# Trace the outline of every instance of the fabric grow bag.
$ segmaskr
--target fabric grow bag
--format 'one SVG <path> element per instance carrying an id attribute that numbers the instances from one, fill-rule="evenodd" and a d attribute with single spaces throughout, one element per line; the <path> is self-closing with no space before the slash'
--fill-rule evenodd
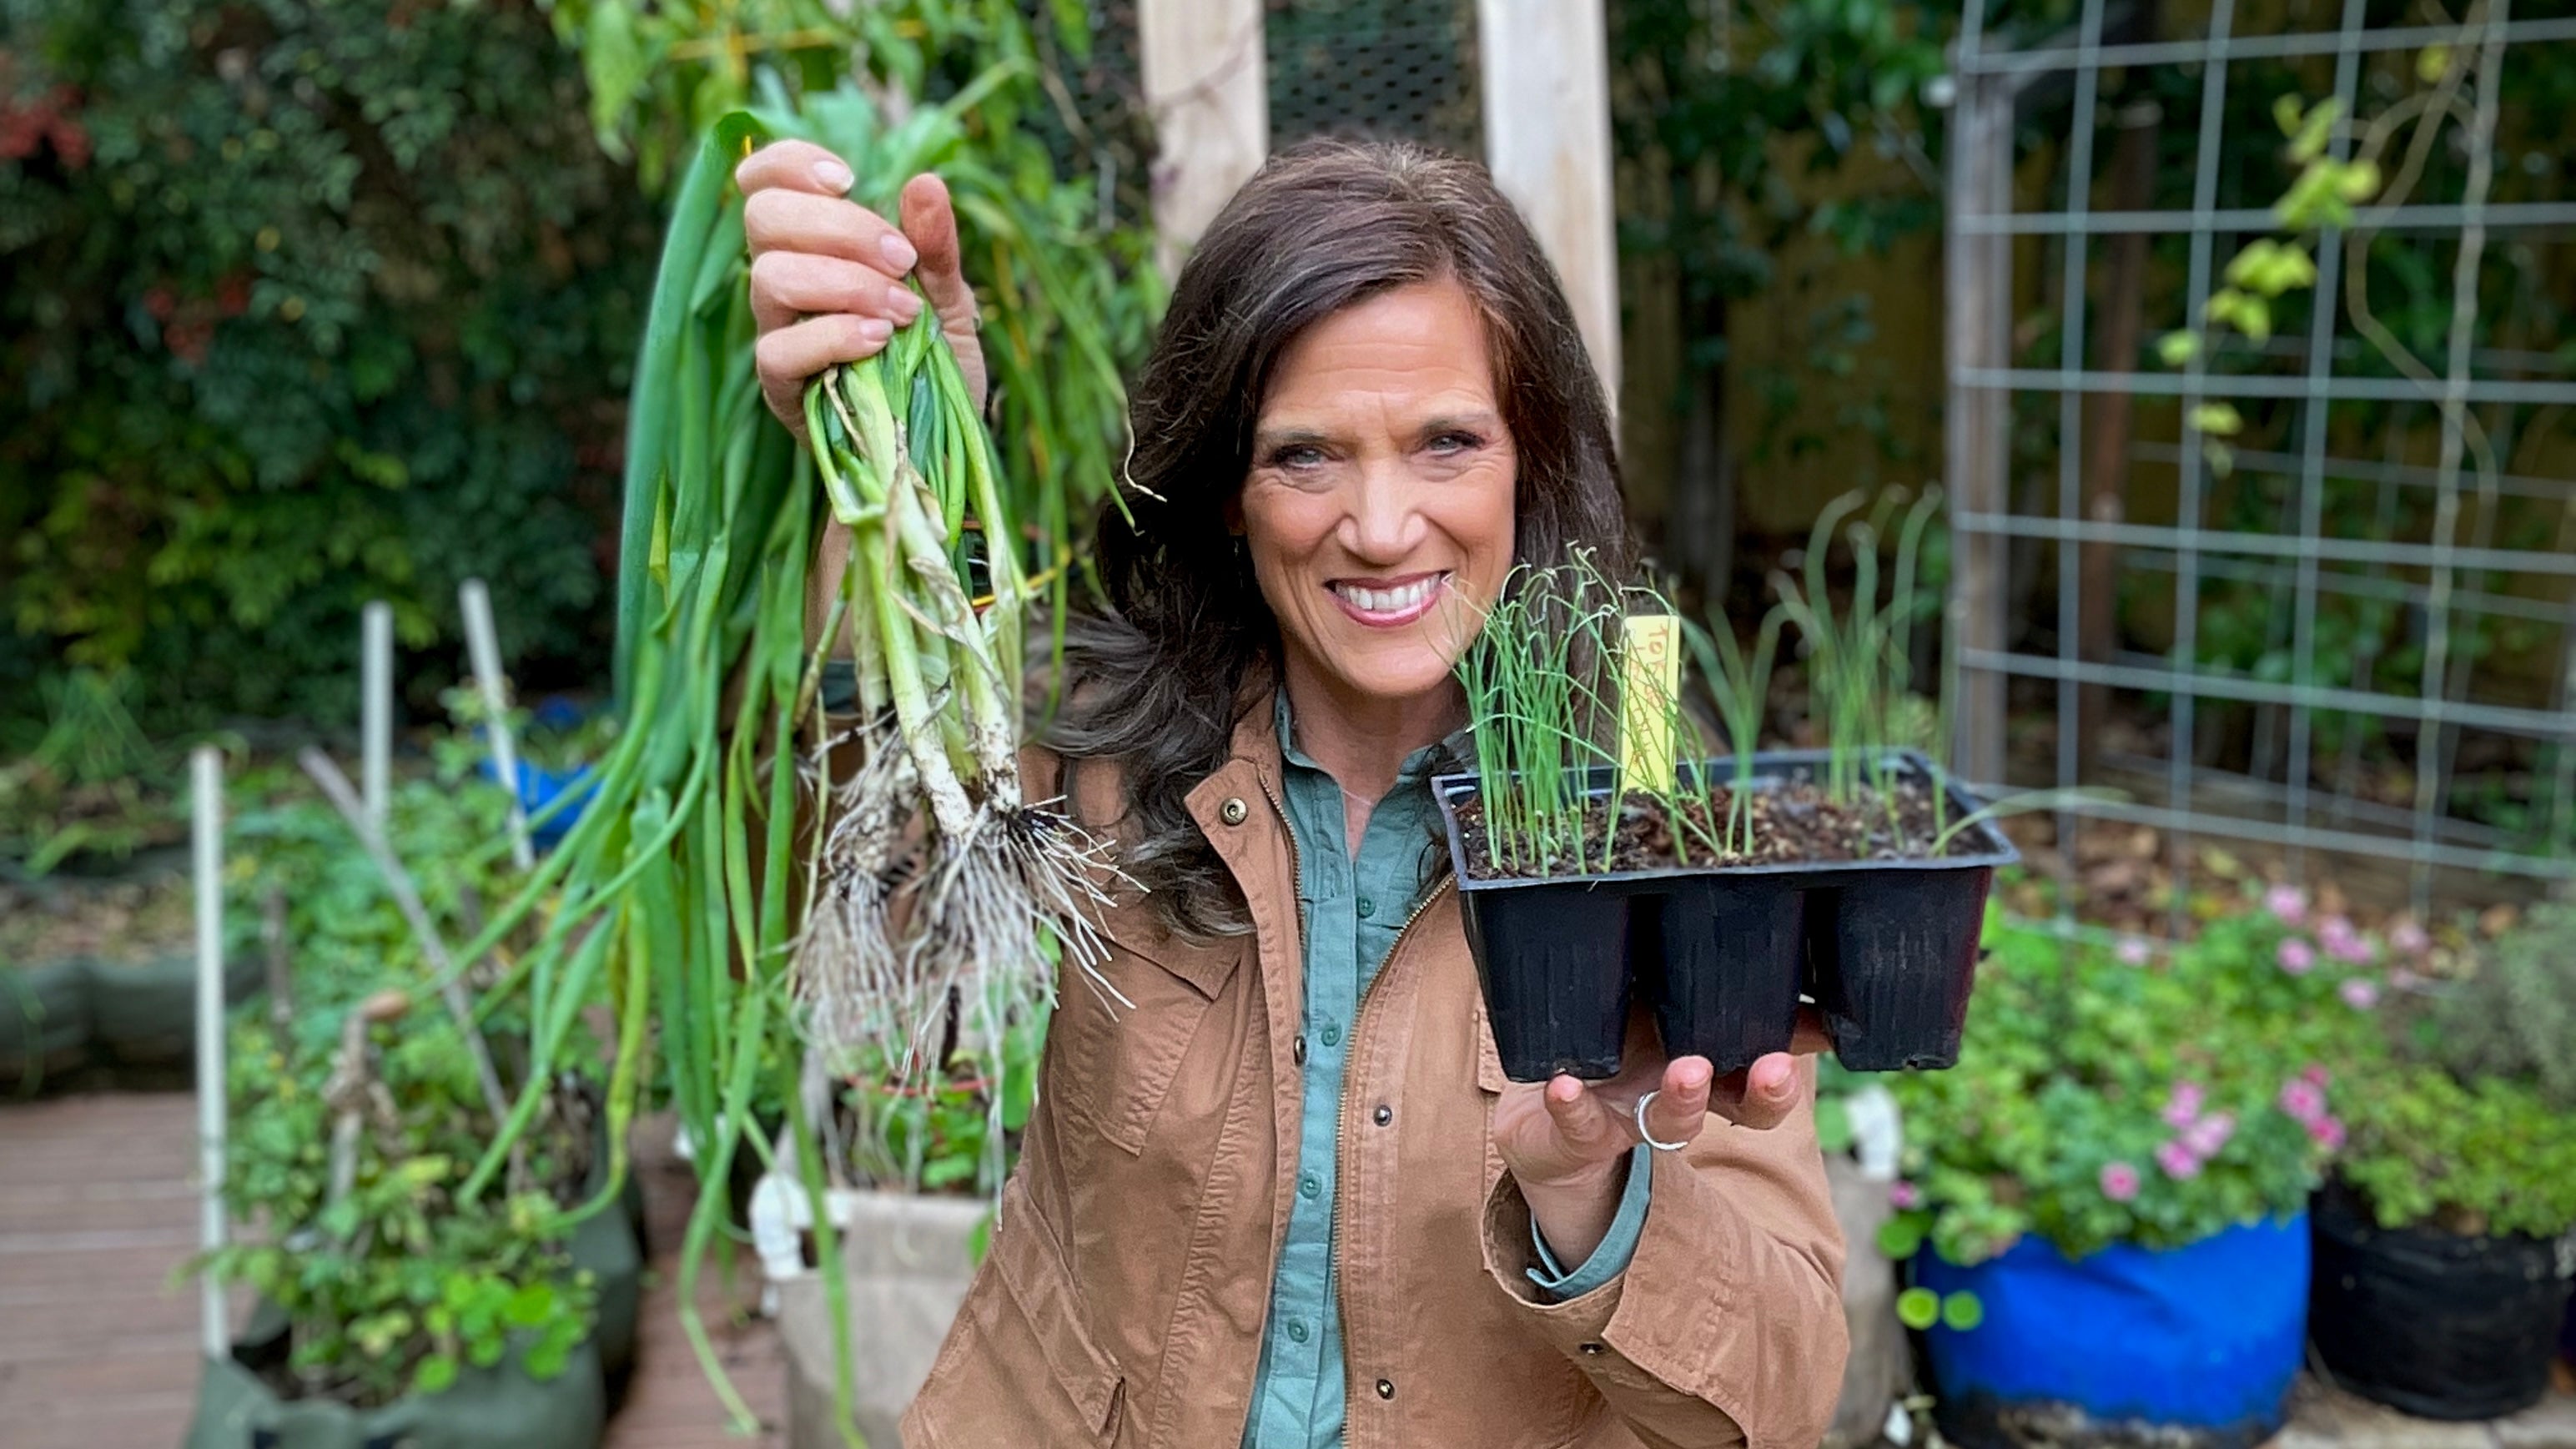
<path id="1" fill-rule="evenodd" d="M 185 1069 L 194 1061 L 197 963 L 192 953 L 176 953 L 154 960 L 130 965 L 96 960 L 86 963 L 94 1056 L 109 1065 L 127 1068 Z M 261 986 L 264 974 L 261 964 L 247 953 L 232 953 L 225 962 L 225 997 L 228 1005 L 238 1005 Z"/>
<path id="2" fill-rule="evenodd" d="M 2332 1186 L 2318 1195 L 2313 1216 L 2315 1272 L 2309 1326 L 2322 1369 L 2337 1386 L 2420 1418 L 2475 1421 L 2513 1414 L 2537 1402 L 2546 1391 L 2576 1267 L 2576 1238 L 2546 1239 L 2524 1236 L 2470 1236 L 2420 1228 L 2381 1229 L 2362 1200 L 2348 1190 Z"/>
<path id="3" fill-rule="evenodd" d="M 28 965 L 0 962 L 0 1093 L 41 1086 L 45 1077 L 75 1069 L 85 1062 L 92 1031 L 86 962 L 68 959 Z"/>
<path id="4" fill-rule="evenodd" d="M 528 1377 L 512 1358 L 490 1370 L 465 1367 L 454 1386 L 435 1395 L 405 1398 L 378 1408 L 361 1410 L 326 1400 L 281 1400 L 259 1376 L 258 1368 L 283 1361 L 288 1349 L 284 1316 L 266 1309 L 257 1315 L 230 1358 L 206 1363 L 195 1417 L 181 1449 L 595 1449 L 605 1428 L 606 1404 L 598 1355 L 588 1342 L 575 1349 L 561 1375 L 542 1383 Z"/>
<path id="5" fill-rule="evenodd" d="M 2301 1364 L 2310 1274 L 2310 1246 L 2305 1212 L 2285 1220 L 2236 1226 L 2183 1248 L 2157 1251 L 2121 1244 L 2072 1262 L 2053 1245 L 2031 1235 L 2000 1257 L 1972 1267 L 1955 1267 L 1928 1250 L 1915 1259 L 1916 1282 L 1939 1293 L 1975 1293 L 1984 1308 L 1982 1324 L 1966 1332 L 1938 1326 L 1925 1334 L 1943 1433 L 1966 1449 L 2012 1449 L 2025 1443 L 2193 1445 L 2205 1449 L 2249 1449 L 2276 1434 L 2286 1420 L 2286 1397 Z"/>

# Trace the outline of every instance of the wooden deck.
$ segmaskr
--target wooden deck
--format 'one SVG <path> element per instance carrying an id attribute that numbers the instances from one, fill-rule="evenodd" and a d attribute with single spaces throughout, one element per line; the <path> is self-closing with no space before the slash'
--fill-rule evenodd
<path id="1" fill-rule="evenodd" d="M 32 1103 L 0 1103 L 0 1441 L 10 1449 L 171 1449 L 186 1431 L 198 1378 L 198 1297 L 193 1285 L 173 1279 L 198 1241 L 193 1101 L 184 1094 L 84 1096 Z M 745 1449 L 779 1444 L 784 1397 L 783 1364 L 771 1325 L 732 1312 L 756 1291 L 749 1279 L 701 1284 L 701 1304 L 731 1377 L 766 1426 L 758 1438 L 734 1437 L 679 1328 L 670 1278 L 694 1182 L 669 1152 L 670 1126 L 663 1120 L 638 1133 L 638 1172 L 646 1190 L 654 1275 L 648 1278 L 636 1377 L 606 1437 L 610 1449 Z"/>

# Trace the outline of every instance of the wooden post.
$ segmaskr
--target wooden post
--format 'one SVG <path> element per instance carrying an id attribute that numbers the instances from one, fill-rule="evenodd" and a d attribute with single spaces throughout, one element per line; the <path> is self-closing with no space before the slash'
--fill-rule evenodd
<path id="1" fill-rule="evenodd" d="M 1561 279 L 1615 417 L 1619 394 L 1619 302 L 1603 0 L 1478 0 L 1478 42 L 1487 162 L 1500 189 L 1527 218 Z"/>
<path id="2" fill-rule="evenodd" d="M 1227 200 L 1257 170 L 1268 153 L 1267 74 L 1262 0 L 1139 0 L 1138 17 L 1143 90 L 1159 143 L 1152 174 L 1159 261 L 1168 275 Z"/>
<path id="3" fill-rule="evenodd" d="M 485 708 L 487 737 L 496 771 L 510 798 L 508 819 L 514 864 L 523 872 L 533 867 L 533 853 L 524 805 L 514 738 L 508 715 L 508 696 L 488 590 L 481 578 L 469 578 L 460 585 L 460 604 L 466 627 L 470 657 Z"/>
<path id="4" fill-rule="evenodd" d="M 228 1226 L 222 1196 L 226 1166 L 227 1088 L 225 1048 L 226 993 L 223 948 L 223 760 L 219 747 L 199 746 L 192 753 L 192 825 L 197 969 L 195 1034 L 201 1206 L 200 1249 L 211 1254 L 225 1246 Z M 221 1361 L 231 1352 L 223 1284 L 212 1272 L 200 1273 L 202 1349 L 209 1361 Z"/>
<path id="5" fill-rule="evenodd" d="M 364 605 L 362 637 L 362 731 L 363 797 L 369 817 L 380 831 L 386 829 L 390 794 L 390 754 L 392 727 L 394 621 L 390 603 L 377 599 Z"/>
<path id="6" fill-rule="evenodd" d="M 1971 72 L 1958 76 L 1952 131 L 1950 223 L 1946 240 L 1948 389 L 1944 448 L 1953 504 L 1958 513 L 2001 517 L 2009 508 L 2008 395 L 1999 389 L 1964 385 L 1968 370 L 2005 367 L 2009 357 L 2010 235 L 1966 232 L 1957 222 L 1965 214 L 1998 214 L 2010 208 L 2013 95 L 2003 79 Z M 1992 532 L 1960 530 L 1956 533 L 1952 637 L 1963 651 L 2000 655 L 2007 647 L 2007 540 Z M 1963 668 L 1953 732 L 1952 769 L 1973 783 L 2000 782 L 2005 765 L 2006 677 L 1992 668 Z"/>

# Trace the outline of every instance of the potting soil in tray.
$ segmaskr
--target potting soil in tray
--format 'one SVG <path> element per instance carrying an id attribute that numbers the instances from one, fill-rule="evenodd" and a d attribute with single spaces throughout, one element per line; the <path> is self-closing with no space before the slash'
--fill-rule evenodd
<path id="1" fill-rule="evenodd" d="M 1507 1075 L 1528 1082 L 1561 1073 L 1597 1079 L 1617 1072 L 1632 992 L 1651 1006 L 1668 1053 L 1705 1055 L 1724 1074 L 1791 1045 L 1802 993 L 1815 999 L 1844 1065 L 1858 1071 L 1948 1067 L 1957 1060 L 1992 872 L 2019 858 L 2010 843 L 1983 821 L 1957 832 L 1938 857 L 1928 852 L 1943 828 L 1973 815 L 1984 803 L 1942 782 L 1920 754 L 1891 753 L 1889 794 L 1836 805 L 1816 785 L 1827 755 L 1803 750 L 1755 757 L 1754 845 L 1738 859 L 1711 859 L 1705 841 L 1651 800 L 1623 807 L 1607 865 L 1543 878 L 1498 873 L 1490 860 L 1476 777 L 1447 775 L 1434 781 L 1460 886 L 1467 935 L 1483 981 L 1495 1042 Z M 1606 819 L 1610 780 L 1596 773 L 1592 838 Z M 1696 767 L 1723 781 L 1733 773 L 1723 760 Z M 1712 790 L 1718 822 L 1726 806 L 1723 786 Z"/>

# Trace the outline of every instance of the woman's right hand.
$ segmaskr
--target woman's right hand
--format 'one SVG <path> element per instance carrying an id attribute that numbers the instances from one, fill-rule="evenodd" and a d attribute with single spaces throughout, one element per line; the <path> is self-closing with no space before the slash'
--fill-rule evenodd
<path id="1" fill-rule="evenodd" d="M 800 439 L 804 433 L 803 392 L 810 379 L 835 364 L 869 357 L 885 347 L 894 329 L 917 318 L 921 301 L 903 279 L 913 274 L 929 299 L 980 409 L 987 391 L 974 296 L 963 278 L 956 220 L 946 187 L 934 174 L 916 175 L 900 193 L 900 227 L 844 197 L 855 178 L 847 165 L 822 147 L 801 140 L 781 140 L 755 150 L 737 168 L 750 255 L 750 298 L 758 331 L 755 364 L 768 406 Z"/>

